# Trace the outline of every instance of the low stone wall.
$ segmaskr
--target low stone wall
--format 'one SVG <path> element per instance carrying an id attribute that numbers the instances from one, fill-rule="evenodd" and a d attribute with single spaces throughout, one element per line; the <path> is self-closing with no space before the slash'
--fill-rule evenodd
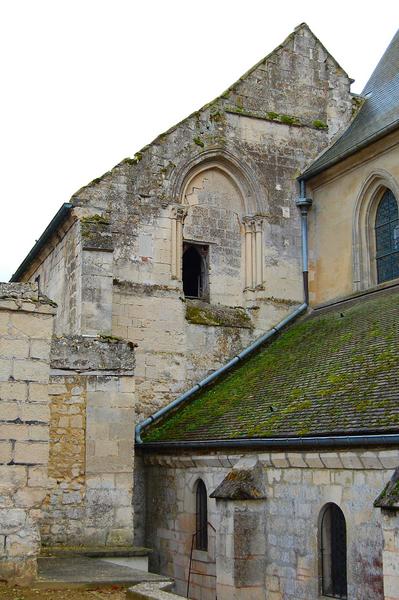
<path id="1" fill-rule="evenodd" d="M 134 436 L 134 345 L 111 338 L 68 336 L 53 339 L 51 358 L 50 401 L 50 451 L 49 466 L 50 488 L 45 503 L 45 513 L 42 525 L 42 536 L 45 545 L 82 546 L 110 546 L 127 545 L 133 543 L 133 516 L 132 511 Z"/>
<path id="2" fill-rule="evenodd" d="M 21 584 L 28 584 L 36 575 L 36 559 L 40 544 L 40 539 L 38 523 L 41 516 L 41 505 L 47 491 L 47 474 L 49 427 L 48 389 L 49 373 L 49 356 L 55 309 L 53 304 L 38 295 L 37 286 L 32 284 L 0 284 L 0 578 Z"/>

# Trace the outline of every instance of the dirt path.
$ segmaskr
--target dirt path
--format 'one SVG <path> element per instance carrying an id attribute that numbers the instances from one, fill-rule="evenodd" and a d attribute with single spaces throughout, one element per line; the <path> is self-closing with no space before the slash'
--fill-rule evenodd
<path id="1" fill-rule="evenodd" d="M 18 588 L 10 587 L 0 582 L 0 600 L 125 600 L 125 594 L 126 590 L 115 586 L 116 589 L 80 590 L 39 590 L 32 588 Z"/>

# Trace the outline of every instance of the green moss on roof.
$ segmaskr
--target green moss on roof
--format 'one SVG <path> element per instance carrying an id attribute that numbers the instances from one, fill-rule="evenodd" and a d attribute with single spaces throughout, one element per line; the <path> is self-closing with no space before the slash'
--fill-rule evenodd
<path id="1" fill-rule="evenodd" d="M 334 310 L 305 318 L 291 326 L 270 344 L 215 384 L 205 390 L 168 417 L 145 430 L 143 436 L 144 442 L 161 441 L 222 439 L 340 434 L 399 430 L 399 295 L 397 292 L 359 300 L 350 307 L 341 306 Z"/>

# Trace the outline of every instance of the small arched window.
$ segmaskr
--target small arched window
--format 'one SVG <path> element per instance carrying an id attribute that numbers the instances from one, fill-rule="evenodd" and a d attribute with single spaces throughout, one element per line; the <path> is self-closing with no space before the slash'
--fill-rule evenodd
<path id="1" fill-rule="evenodd" d="M 378 205 L 376 214 L 375 225 L 376 254 L 377 270 L 377 282 L 380 283 L 399 277 L 399 224 L 398 203 L 392 191 L 387 189 L 384 193 Z"/>
<path id="2" fill-rule="evenodd" d="M 207 492 L 206 487 L 203 481 L 200 478 L 197 483 L 196 490 L 196 549 L 206 551 L 208 547 L 208 527 L 207 504 Z"/>
<path id="3" fill-rule="evenodd" d="M 347 554 L 346 527 L 345 518 L 342 511 L 336 504 L 330 503 L 323 509 L 321 517 L 320 538 L 321 578 L 321 591 L 324 596 L 335 598 L 347 599 Z"/>

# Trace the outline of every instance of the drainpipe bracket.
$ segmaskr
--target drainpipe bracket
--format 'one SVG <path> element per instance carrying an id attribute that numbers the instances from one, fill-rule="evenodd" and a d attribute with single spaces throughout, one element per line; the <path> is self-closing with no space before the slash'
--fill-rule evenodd
<path id="1" fill-rule="evenodd" d="M 295 202 L 297 207 L 302 210 L 305 209 L 305 210 L 309 209 L 312 205 L 312 199 L 310 198 L 302 197 L 298 197 Z"/>

